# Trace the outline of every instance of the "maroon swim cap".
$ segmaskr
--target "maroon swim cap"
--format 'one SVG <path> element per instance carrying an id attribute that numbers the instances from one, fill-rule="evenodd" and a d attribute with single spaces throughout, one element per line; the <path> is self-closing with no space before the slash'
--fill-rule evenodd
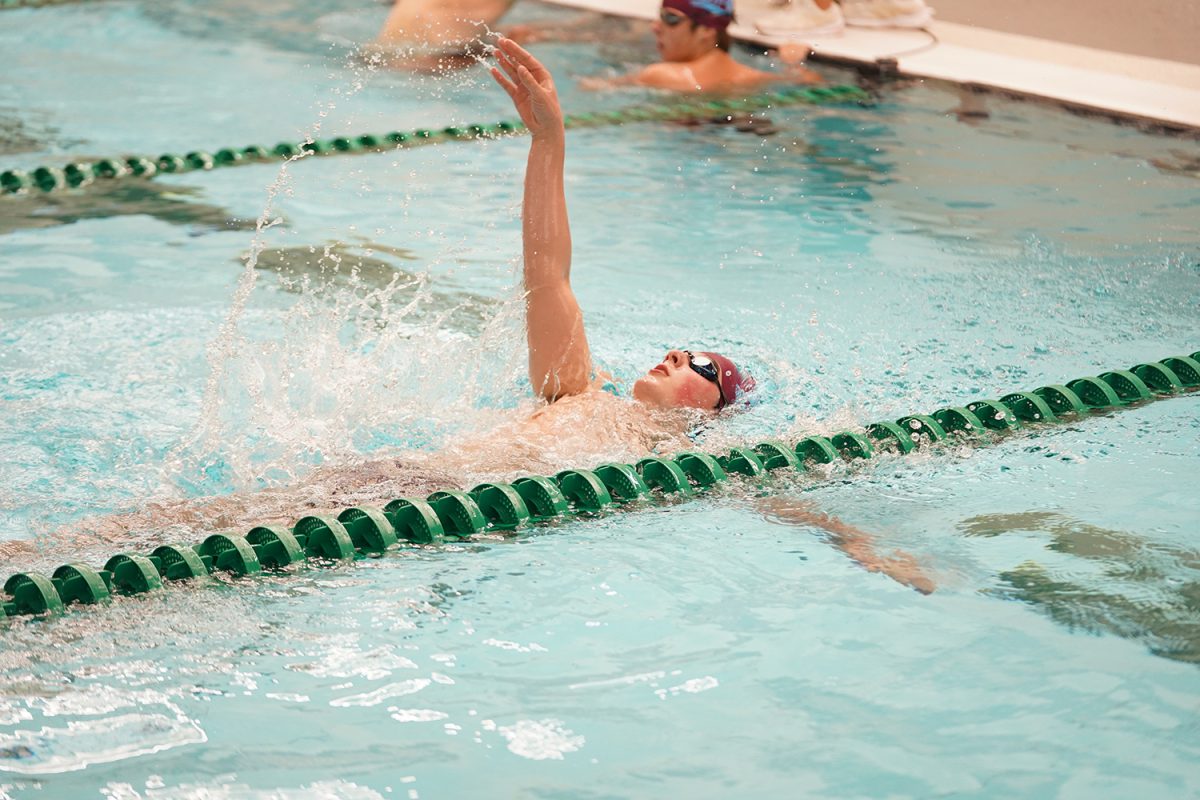
<path id="1" fill-rule="evenodd" d="M 716 29 L 720 31 L 726 29 L 734 20 L 733 0 L 663 0 L 661 8 L 674 10 L 683 14 L 697 24 Z"/>
<path id="2" fill-rule="evenodd" d="M 718 410 L 736 402 L 741 396 L 753 391 L 756 385 L 755 379 L 749 374 L 743 375 L 735 364 L 725 356 L 712 352 L 704 352 L 699 354 L 709 357 L 716 366 L 718 371 L 718 385 L 720 393 L 720 401 L 717 407 Z"/>

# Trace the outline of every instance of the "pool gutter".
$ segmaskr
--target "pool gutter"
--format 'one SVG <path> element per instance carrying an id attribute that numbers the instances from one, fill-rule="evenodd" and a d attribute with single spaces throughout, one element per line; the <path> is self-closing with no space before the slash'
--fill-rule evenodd
<path id="1" fill-rule="evenodd" d="M 926 31 L 847 28 L 839 35 L 798 39 L 813 47 L 812 60 L 845 64 L 885 76 L 917 78 L 950 82 L 976 91 L 995 90 L 1005 94 L 1051 101 L 1067 108 L 1140 123 L 1165 132 L 1200 135 L 1200 66 L 1103 50 L 935 20 Z M 641 19 L 654 19 L 660 0 L 546 0 L 552 4 Z M 730 31 L 738 40 L 765 46 L 776 46 L 788 42 L 788 38 L 762 35 L 748 25 L 736 24 Z"/>

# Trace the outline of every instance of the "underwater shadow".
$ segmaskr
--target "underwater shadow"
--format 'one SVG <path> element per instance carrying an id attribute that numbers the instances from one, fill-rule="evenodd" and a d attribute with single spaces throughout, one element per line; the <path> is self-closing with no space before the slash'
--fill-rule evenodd
<path id="1" fill-rule="evenodd" d="M 123 179 L 95 184 L 85 190 L 27 194 L 0 198 L 0 235 L 26 230 L 41 229 L 73 224 L 80 221 L 141 215 L 174 225 L 187 226 L 213 231 L 255 231 L 255 220 L 237 218 L 227 209 L 211 204 L 195 202 L 191 198 L 199 196 L 200 190 L 184 186 L 169 186 L 146 180 Z"/>
<path id="2" fill-rule="evenodd" d="M 405 269 L 396 262 L 411 262 L 420 260 L 412 251 L 363 239 L 359 242 L 329 241 L 321 244 L 268 249 L 256 256 L 255 269 L 276 275 L 278 288 L 290 294 L 303 295 L 331 289 L 353 292 L 378 305 L 378 292 L 393 287 L 423 287 L 429 282 L 429 276 Z M 479 334 L 491 318 L 499 302 L 494 298 L 467 290 L 431 289 L 422 294 L 421 316 L 438 318 L 450 329 L 474 335 Z M 387 322 L 381 307 L 380 323 Z"/>
<path id="3" fill-rule="evenodd" d="M 1148 541 L 1134 534 L 1095 526 L 1052 511 L 974 516 L 960 523 L 959 530 L 967 536 L 990 537 L 1011 533 L 1041 533 L 1047 536 L 1046 550 L 1083 559 L 1088 567 L 1100 566 L 1099 575 L 1063 574 L 1031 560 L 998 575 L 1004 586 L 988 590 L 990 594 L 1027 603 L 1067 629 L 1099 635 L 1112 634 L 1143 643 L 1155 656 L 1200 665 L 1200 552 Z"/>

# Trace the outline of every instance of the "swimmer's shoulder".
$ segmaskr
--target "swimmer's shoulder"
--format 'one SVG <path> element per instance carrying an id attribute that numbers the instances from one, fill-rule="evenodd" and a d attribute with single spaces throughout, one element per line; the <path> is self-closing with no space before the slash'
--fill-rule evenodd
<path id="1" fill-rule="evenodd" d="M 618 409 L 638 405 L 622 395 L 619 387 L 605 376 L 596 378 L 585 391 L 575 394 L 562 397 L 550 403 L 541 405 L 528 416 L 531 421 L 539 421 L 572 416 L 581 412 L 595 411 L 601 408 Z"/>
<path id="2" fill-rule="evenodd" d="M 659 62 L 646 67 L 632 76 L 636 84 L 647 87 L 684 92 L 695 92 L 698 88 L 696 79 L 690 63 L 681 63 Z"/>

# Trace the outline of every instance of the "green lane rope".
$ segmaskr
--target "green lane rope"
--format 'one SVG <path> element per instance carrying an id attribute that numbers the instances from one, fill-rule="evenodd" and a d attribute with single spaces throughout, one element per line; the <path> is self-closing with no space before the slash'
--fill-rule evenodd
<path id="1" fill-rule="evenodd" d="M 162 545 L 149 554 L 121 553 L 111 557 L 100 571 L 81 563 L 62 564 L 49 576 L 26 571 L 7 578 L 0 596 L 0 618 L 63 611 L 66 607 L 106 602 L 114 595 L 135 595 L 159 589 L 170 582 L 204 578 L 217 571 L 243 577 L 302 563 L 328 565 L 386 552 L 402 543 L 423 546 L 467 539 L 478 533 L 512 530 L 574 515 L 591 515 L 657 498 L 694 496 L 736 475 L 755 480 L 776 469 L 805 472 L 809 464 L 869 458 L 883 450 L 904 454 L 940 441 L 1074 419 L 1093 413 L 1200 389 L 1200 351 L 1071 381 L 943 409 L 868 425 L 863 433 L 848 431 L 829 437 L 807 436 L 792 446 L 772 440 L 719 455 L 691 452 L 669 458 L 647 457 L 634 464 L 603 464 L 593 469 L 567 469 L 552 477 L 527 476 L 508 483 L 482 483 L 468 492 L 452 490 L 434 492 L 425 498 L 396 498 L 382 508 L 350 507 L 333 516 L 306 516 L 289 528 L 258 526 L 243 535 L 216 532 L 197 545 Z"/>
<path id="2" fill-rule="evenodd" d="M 211 152 L 198 150 L 181 155 L 168 153 L 157 157 L 127 156 L 70 163 L 63 167 L 42 166 L 28 172 L 12 169 L 0 173 L 0 194 L 15 195 L 36 189 L 45 192 L 84 187 L 100 182 L 127 177 L 150 178 L 163 173 L 171 174 L 279 160 L 302 155 L 330 155 L 354 153 L 376 153 L 398 148 L 449 141 L 491 139 L 525 132 L 522 122 L 502 121 L 498 123 L 352 136 L 298 142 L 282 142 L 270 148 L 257 145 L 221 148 Z M 636 122 L 685 120 L 749 112 L 790 105 L 869 101 L 869 94 L 854 86 L 830 86 L 826 87 L 790 87 L 741 99 L 718 99 L 653 106 L 638 106 L 606 112 L 590 112 L 565 116 L 564 123 L 568 129 L 619 125 Z"/>

